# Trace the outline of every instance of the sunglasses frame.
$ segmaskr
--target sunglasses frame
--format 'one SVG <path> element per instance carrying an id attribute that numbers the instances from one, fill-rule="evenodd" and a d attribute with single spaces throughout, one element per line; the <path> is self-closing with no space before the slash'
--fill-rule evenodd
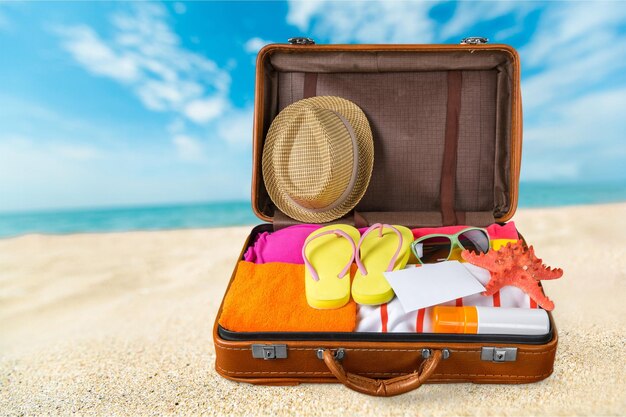
<path id="1" fill-rule="evenodd" d="M 491 240 L 488 233 L 486 229 L 477 227 L 468 227 L 454 234 L 429 234 L 421 237 L 411 243 L 411 250 L 413 254 L 416 258 L 419 264 L 424 264 L 421 260 L 417 253 L 415 248 L 417 244 L 427 239 L 435 237 L 444 237 L 449 239 L 451 243 L 449 253 L 445 261 L 448 261 L 453 252 L 454 248 L 457 247 L 463 250 L 467 250 L 461 243 L 459 239 L 460 235 L 469 231 L 477 230 L 483 232 L 487 238 L 488 244 L 487 253 L 491 248 Z M 444 262 L 443 260 L 438 262 Z"/>

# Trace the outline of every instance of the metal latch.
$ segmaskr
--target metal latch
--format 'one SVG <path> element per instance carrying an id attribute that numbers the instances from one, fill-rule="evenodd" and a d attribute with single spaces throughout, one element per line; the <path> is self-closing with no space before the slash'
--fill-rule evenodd
<path id="1" fill-rule="evenodd" d="M 485 44 L 489 42 L 488 38 L 484 37 L 466 37 L 461 40 L 460 44 L 465 45 L 476 45 Z"/>
<path id="2" fill-rule="evenodd" d="M 433 353 L 431 349 L 426 348 L 421 350 L 421 355 L 423 359 L 427 359 L 431 357 Z M 442 355 L 442 359 L 445 360 L 449 358 L 450 356 L 450 350 L 446 348 L 442 348 L 444 349 L 441 349 Z"/>
<path id="3" fill-rule="evenodd" d="M 293 45 L 312 45 L 316 43 L 313 39 L 306 37 L 293 37 L 288 39 L 288 42 Z"/>
<path id="4" fill-rule="evenodd" d="M 339 348 L 335 350 L 334 355 L 333 355 L 335 359 L 341 361 L 345 357 L 345 353 L 346 353 L 344 348 Z M 324 348 L 318 348 L 316 351 L 316 355 L 318 359 L 323 360 L 323 354 L 326 349 Z"/>
<path id="5" fill-rule="evenodd" d="M 513 347 L 483 347 L 481 351 L 481 360 L 485 361 L 500 362 L 509 362 L 516 361 L 517 353 L 517 348 Z"/>
<path id="6" fill-rule="evenodd" d="M 252 344 L 252 354 L 253 358 L 260 359 L 268 360 L 279 359 L 283 359 L 287 358 L 287 345 L 274 345 Z"/>

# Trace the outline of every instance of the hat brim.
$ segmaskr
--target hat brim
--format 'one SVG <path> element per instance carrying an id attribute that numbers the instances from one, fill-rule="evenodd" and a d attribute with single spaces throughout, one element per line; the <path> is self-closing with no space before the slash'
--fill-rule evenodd
<path id="1" fill-rule="evenodd" d="M 309 223 L 326 223 L 342 217 L 349 213 L 358 203 L 365 193 L 369 184 L 373 168 L 374 154 L 373 136 L 366 116 L 358 106 L 349 100 L 332 96 L 318 96 L 301 100 L 288 106 L 277 115 L 272 124 L 280 125 L 293 117 L 304 107 L 315 107 L 334 111 L 346 119 L 354 131 L 356 138 L 358 157 L 357 175 L 352 189 L 344 200 L 332 208 L 326 211 L 308 209 L 297 204 L 287 195 L 280 185 L 273 162 L 273 155 L 274 143 L 278 135 L 275 129 L 270 128 L 264 144 L 262 163 L 262 169 L 265 186 L 270 197 L 278 209 L 288 216 L 299 221 Z"/>

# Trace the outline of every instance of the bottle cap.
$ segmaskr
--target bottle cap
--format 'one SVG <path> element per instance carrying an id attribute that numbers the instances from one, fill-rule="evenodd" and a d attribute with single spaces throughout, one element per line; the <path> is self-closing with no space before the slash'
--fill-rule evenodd
<path id="1" fill-rule="evenodd" d="M 436 333 L 450 333 L 473 334 L 478 333 L 478 315 L 476 307 L 470 306 L 461 307 L 445 306 L 436 306 L 433 310 L 433 331 Z"/>

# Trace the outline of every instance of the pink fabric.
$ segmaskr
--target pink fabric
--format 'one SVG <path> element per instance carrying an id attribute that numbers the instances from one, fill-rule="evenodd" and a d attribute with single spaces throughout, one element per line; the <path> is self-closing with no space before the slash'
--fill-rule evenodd
<path id="1" fill-rule="evenodd" d="M 493 224 L 487 227 L 486 229 L 491 239 L 518 239 L 518 234 L 513 221 L 512 221 L 503 225 Z M 416 239 L 429 234 L 453 234 L 471 226 L 449 226 L 445 227 L 425 228 L 412 229 L 414 238 Z"/>
<path id="2" fill-rule="evenodd" d="M 304 224 L 291 226 L 272 233 L 267 232 L 263 232 L 258 235 L 253 245 L 248 248 L 244 255 L 244 260 L 250 262 L 260 264 L 272 262 L 280 262 L 298 264 L 303 264 L 302 253 L 302 248 L 308 236 L 314 231 L 322 227 L 316 224 Z"/>
<path id="3" fill-rule="evenodd" d="M 291 226 L 272 233 L 267 232 L 263 232 L 258 235 L 253 245 L 248 248 L 244 255 L 243 260 L 260 264 L 271 262 L 278 262 L 298 264 L 303 264 L 302 253 L 302 248 L 308 236 L 314 231 L 323 226 L 316 224 L 304 224 Z M 502 226 L 497 224 L 491 225 L 486 228 L 491 239 L 517 239 L 518 237 L 514 222 L 510 222 Z M 449 227 L 427 228 L 412 229 L 414 239 L 428 234 L 435 233 L 440 233 L 449 234 L 457 232 L 469 226 L 447 226 Z M 358 230 L 362 235 L 368 228 L 362 228 Z"/>

